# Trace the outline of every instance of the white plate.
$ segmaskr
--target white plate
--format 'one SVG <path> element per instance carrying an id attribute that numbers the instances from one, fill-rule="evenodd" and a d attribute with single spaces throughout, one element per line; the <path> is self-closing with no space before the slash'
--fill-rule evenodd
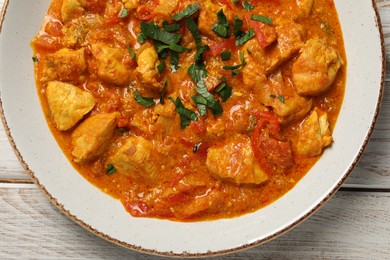
<path id="1" fill-rule="evenodd" d="M 131 217 L 123 208 L 120 202 L 104 194 L 85 180 L 75 171 L 59 149 L 46 124 L 39 102 L 34 82 L 32 52 L 29 43 L 39 28 L 50 1 L 46 0 L 6 0 L 6 7 L 1 15 L 4 19 L 0 36 L 0 108 L 5 128 L 20 160 L 35 182 L 57 207 L 73 220 L 94 233 L 120 245 L 145 252 L 167 255 L 211 255 L 232 252 L 268 241 L 282 234 L 303 221 L 333 195 L 352 170 L 367 143 L 376 119 L 382 95 L 384 82 L 384 48 L 379 19 L 374 0 L 335 0 L 343 30 L 348 62 L 347 86 L 343 105 L 333 134 L 335 142 L 306 176 L 289 192 L 279 200 L 257 212 L 233 219 L 193 223 L 180 223 L 162 220 Z"/>

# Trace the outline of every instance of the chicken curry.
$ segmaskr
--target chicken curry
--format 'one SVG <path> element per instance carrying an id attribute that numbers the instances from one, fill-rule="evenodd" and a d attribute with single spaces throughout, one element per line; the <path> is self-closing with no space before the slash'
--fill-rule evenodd
<path id="1" fill-rule="evenodd" d="M 346 63 L 342 34 L 333 0 L 64 0 L 53 0 L 45 17 L 40 31 L 32 41 L 34 66 L 38 92 L 48 124 L 60 147 L 80 174 L 104 192 L 120 200 L 124 207 L 132 216 L 161 218 L 179 221 L 196 221 L 229 218 L 255 211 L 274 201 L 290 190 L 308 171 L 332 142 L 332 133 L 342 102 L 345 85 Z"/>

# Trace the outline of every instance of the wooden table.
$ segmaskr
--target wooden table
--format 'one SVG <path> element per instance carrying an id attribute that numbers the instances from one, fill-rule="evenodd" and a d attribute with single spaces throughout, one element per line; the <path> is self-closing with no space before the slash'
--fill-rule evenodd
<path id="1" fill-rule="evenodd" d="M 278 259 L 311 259 L 315 258 L 328 259 L 390 259 L 390 63 L 390 0 L 377 0 L 383 26 L 387 55 L 386 85 L 382 107 L 372 138 L 361 160 L 347 181 L 331 200 L 316 213 L 302 224 L 286 234 L 264 245 L 223 257 L 219 259 L 259 259 L 263 258 Z M 158 257 L 132 251 L 112 244 L 90 233 L 74 223 L 56 209 L 32 182 L 20 164 L 9 144 L 2 125 L 0 123 L 0 259 L 9 258 L 83 258 L 106 259 L 157 259 Z"/>

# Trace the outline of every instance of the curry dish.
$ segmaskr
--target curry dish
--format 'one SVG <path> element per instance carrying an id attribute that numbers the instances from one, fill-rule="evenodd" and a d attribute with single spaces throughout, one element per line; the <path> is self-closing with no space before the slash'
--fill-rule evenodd
<path id="1" fill-rule="evenodd" d="M 34 66 L 38 92 L 47 122 L 60 147 L 80 174 L 104 192 L 120 200 L 124 207 L 132 216 L 161 218 L 179 221 L 197 221 L 236 217 L 259 209 L 274 201 L 290 190 L 318 160 L 323 152 L 333 142 L 332 133 L 342 103 L 345 85 L 346 63 L 342 34 L 333 0 L 144 0 L 53 0 L 45 17 L 40 31 L 32 41 Z"/>

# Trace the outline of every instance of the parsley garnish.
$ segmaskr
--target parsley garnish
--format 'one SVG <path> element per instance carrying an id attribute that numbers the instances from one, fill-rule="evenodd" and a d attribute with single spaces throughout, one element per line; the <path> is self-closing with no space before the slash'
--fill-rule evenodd
<path id="1" fill-rule="evenodd" d="M 175 104 L 176 108 L 176 112 L 180 115 L 181 121 L 181 129 L 183 129 L 190 124 L 191 121 L 197 121 L 198 119 L 196 113 L 190 110 L 185 107 L 184 106 L 179 97 L 176 98 L 176 100 L 171 97 L 167 98 L 172 101 Z"/>
<path id="2" fill-rule="evenodd" d="M 176 72 L 178 70 L 179 66 L 179 56 L 177 52 L 172 52 L 171 55 L 170 63 L 170 67 L 172 72 Z"/>
<path id="3" fill-rule="evenodd" d="M 167 79 L 164 83 L 163 89 L 162 90 L 160 94 L 160 103 L 163 104 L 165 103 L 164 97 L 166 89 L 168 84 Z"/>
<path id="4" fill-rule="evenodd" d="M 196 83 L 197 83 L 207 76 L 208 74 L 206 70 L 206 67 L 204 63 L 196 62 L 197 63 L 193 63 L 188 69 L 188 73 L 193 81 Z"/>
<path id="5" fill-rule="evenodd" d="M 254 21 L 258 21 L 269 24 L 270 25 L 274 24 L 273 23 L 272 20 L 268 17 L 255 14 L 252 14 L 250 19 Z"/>
<path id="6" fill-rule="evenodd" d="M 255 36 L 254 30 L 251 27 L 247 32 L 236 40 L 236 46 L 237 46 L 241 45 L 245 43 Z"/>
<path id="7" fill-rule="evenodd" d="M 244 53 L 242 52 L 240 52 L 240 59 L 241 63 L 236 65 L 230 66 L 227 65 L 223 66 L 223 69 L 228 70 L 232 70 L 232 76 L 234 76 L 238 74 L 239 74 L 239 70 L 238 69 L 243 67 L 246 63 L 244 56 Z"/>
<path id="8" fill-rule="evenodd" d="M 222 83 L 219 85 L 217 87 L 215 91 L 217 93 L 221 95 L 222 99 L 223 103 L 224 102 L 231 97 L 232 93 L 232 87 L 227 84 L 226 79 L 223 79 Z"/>
<path id="9" fill-rule="evenodd" d="M 152 39 L 156 41 L 158 41 L 167 45 L 176 45 L 180 40 L 181 36 L 180 34 L 172 33 L 160 28 L 152 21 L 150 22 L 141 22 L 140 26 L 141 30 L 141 31 L 138 37 L 138 42 L 143 43 L 148 39 Z"/>
<path id="10" fill-rule="evenodd" d="M 187 17 L 188 17 L 194 14 L 199 10 L 200 6 L 200 4 L 198 3 L 196 4 L 190 5 L 186 7 L 186 8 L 172 16 L 173 19 L 177 21 L 179 21 L 184 18 Z"/>
<path id="11" fill-rule="evenodd" d="M 133 60 L 137 57 L 136 56 L 133 50 L 129 45 L 127 48 L 127 50 L 130 55 L 132 60 Z"/>
<path id="12" fill-rule="evenodd" d="M 107 164 L 106 167 L 106 174 L 110 174 L 109 175 L 113 174 L 117 171 L 113 164 Z"/>
<path id="13" fill-rule="evenodd" d="M 243 3 L 243 7 L 248 11 L 252 11 L 254 8 L 254 6 L 247 0 Z"/>
<path id="14" fill-rule="evenodd" d="M 37 57 L 33 56 L 35 57 L 32 57 L 32 61 L 35 63 L 39 61 Z"/>
<path id="15" fill-rule="evenodd" d="M 141 105 L 145 107 L 150 107 L 155 105 L 155 103 L 153 98 L 143 97 L 137 92 L 136 91 L 134 99 Z"/>
<path id="16" fill-rule="evenodd" d="M 162 24 L 163 28 L 168 32 L 175 32 L 179 30 L 181 26 L 180 24 L 170 24 L 166 21 L 163 21 Z"/>
<path id="17" fill-rule="evenodd" d="M 224 13 L 223 14 L 223 9 L 222 9 L 217 13 L 218 23 L 214 24 L 211 30 L 219 36 L 224 38 L 228 38 L 229 36 L 229 31 L 230 25 Z"/>
<path id="18" fill-rule="evenodd" d="M 226 50 L 222 52 L 221 55 L 221 59 L 224 61 L 229 60 L 231 57 L 231 51 L 227 50 Z"/>
<path id="19" fill-rule="evenodd" d="M 241 37 L 244 33 L 241 29 L 241 28 L 243 24 L 243 20 L 239 19 L 238 15 L 237 17 L 236 15 L 234 18 L 233 33 L 236 38 L 237 38 Z"/>

